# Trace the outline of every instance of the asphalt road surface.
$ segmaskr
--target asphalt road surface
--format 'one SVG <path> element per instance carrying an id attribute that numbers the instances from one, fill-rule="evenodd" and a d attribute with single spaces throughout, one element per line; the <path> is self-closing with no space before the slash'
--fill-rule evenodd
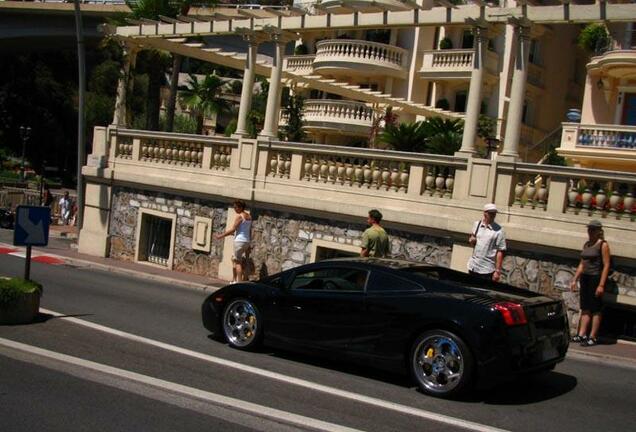
<path id="1" fill-rule="evenodd" d="M 45 286 L 41 307 L 47 311 L 36 324 L 0 327 L 0 428 L 3 432 L 31 430 L 105 430 L 238 431 L 256 430 L 273 431 L 301 430 L 426 431 L 492 430 L 529 431 L 636 431 L 636 416 L 632 415 L 636 396 L 636 368 L 568 359 L 549 374 L 507 383 L 488 391 L 478 391 L 460 400 L 440 400 L 420 394 L 404 375 L 380 372 L 375 369 L 266 349 L 247 354 L 210 339 L 200 322 L 200 305 L 207 293 L 84 268 L 33 263 L 32 278 Z M 22 276 L 24 262 L 21 258 L 6 255 L 0 256 L 0 275 Z"/>

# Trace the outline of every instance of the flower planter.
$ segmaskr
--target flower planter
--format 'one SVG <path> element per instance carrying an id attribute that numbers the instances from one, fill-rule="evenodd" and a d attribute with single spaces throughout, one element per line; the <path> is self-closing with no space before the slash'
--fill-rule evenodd
<path id="1" fill-rule="evenodd" d="M 0 325 L 10 325 L 31 323 L 37 316 L 39 312 L 40 300 L 41 293 L 38 291 L 22 294 L 21 296 L 9 303 L 5 304 L 0 304 Z"/>

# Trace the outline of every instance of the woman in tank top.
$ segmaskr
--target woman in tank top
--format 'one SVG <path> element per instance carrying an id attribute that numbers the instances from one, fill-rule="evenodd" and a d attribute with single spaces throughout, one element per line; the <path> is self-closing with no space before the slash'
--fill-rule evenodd
<path id="1" fill-rule="evenodd" d="M 602 298 L 610 267 L 610 251 L 607 242 L 605 241 L 601 222 L 593 219 L 587 226 L 589 239 L 584 245 L 580 257 L 580 261 L 570 287 L 573 292 L 576 288 L 577 281 L 580 281 L 580 306 L 581 312 L 577 334 L 572 338 L 573 342 L 578 342 L 583 346 L 592 346 L 597 344 L 597 336 L 601 321 L 602 313 Z"/>
<path id="2" fill-rule="evenodd" d="M 232 259 L 233 261 L 233 279 L 232 283 L 239 282 L 247 280 L 247 276 L 245 272 L 247 257 L 250 248 L 252 220 L 251 216 L 245 209 L 245 202 L 237 199 L 233 204 L 236 215 L 233 225 L 223 233 L 214 236 L 218 240 L 230 235 L 234 234 L 234 242 L 233 247 L 234 251 Z"/>

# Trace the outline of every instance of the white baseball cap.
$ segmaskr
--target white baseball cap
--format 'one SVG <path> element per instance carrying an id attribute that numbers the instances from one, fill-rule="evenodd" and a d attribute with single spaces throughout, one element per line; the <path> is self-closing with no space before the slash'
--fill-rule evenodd
<path id="1" fill-rule="evenodd" d="M 495 204 L 489 203 L 484 206 L 484 212 L 497 212 L 497 208 L 496 208 Z"/>

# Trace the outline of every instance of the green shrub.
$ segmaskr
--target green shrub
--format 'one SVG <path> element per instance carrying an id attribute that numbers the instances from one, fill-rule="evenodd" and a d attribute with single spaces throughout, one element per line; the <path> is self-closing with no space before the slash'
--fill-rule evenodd
<path id="1" fill-rule="evenodd" d="M 577 39 L 578 46 L 589 53 L 594 53 L 604 48 L 604 47 L 609 41 L 609 34 L 604 24 L 596 23 L 590 23 L 583 28 Z"/>
<path id="2" fill-rule="evenodd" d="M 10 278 L 8 279 L 0 279 L 0 306 L 9 304 L 13 302 L 23 295 L 36 292 L 42 293 L 42 287 L 39 283 L 18 278 Z"/>
<path id="3" fill-rule="evenodd" d="M 436 102 L 435 107 L 436 108 L 445 110 L 449 110 L 450 109 L 450 105 L 448 100 L 445 98 L 441 98 Z"/>
<path id="4" fill-rule="evenodd" d="M 307 55 L 308 53 L 308 49 L 306 45 L 302 44 L 297 46 L 296 46 L 294 50 L 294 55 Z"/>
<path id="5" fill-rule="evenodd" d="M 451 49 L 453 48 L 453 44 L 451 39 L 447 37 L 445 37 L 439 41 L 439 49 L 443 50 L 447 49 Z"/>

